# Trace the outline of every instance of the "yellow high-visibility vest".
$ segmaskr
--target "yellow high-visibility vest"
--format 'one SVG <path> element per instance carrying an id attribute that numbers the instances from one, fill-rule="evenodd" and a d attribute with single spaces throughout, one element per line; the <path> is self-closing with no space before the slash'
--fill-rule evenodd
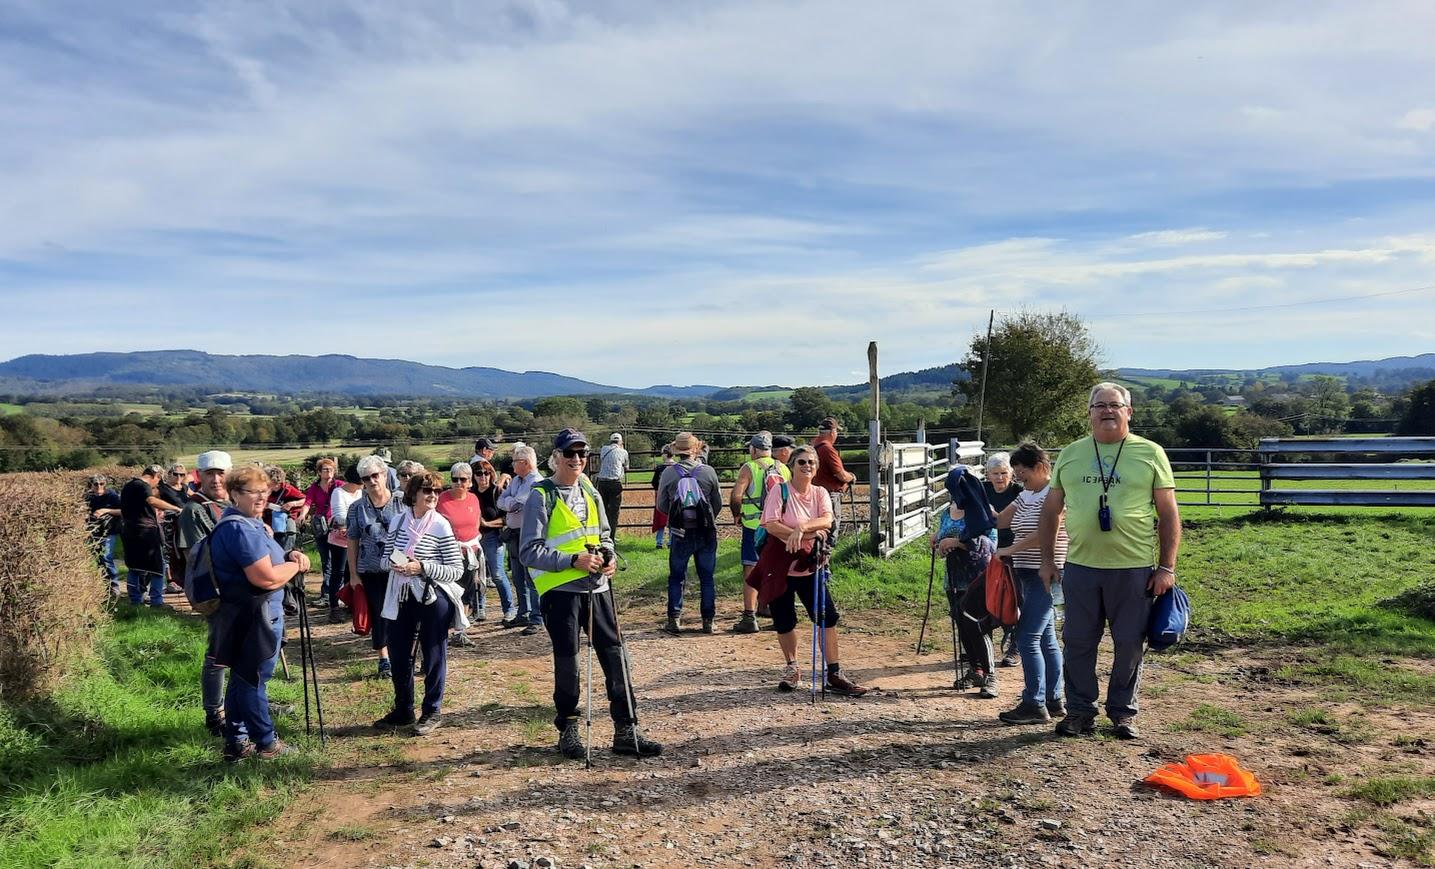
<path id="1" fill-rule="evenodd" d="M 590 545 L 595 547 L 600 544 L 600 520 L 596 496 L 587 484 L 579 483 L 587 508 L 587 521 L 582 523 L 570 507 L 558 496 L 557 487 L 550 479 L 545 479 L 534 485 L 535 490 L 542 492 L 544 498 L 551 501 L 545 544 L 548 548 L 571 556 L 586 553 Z M 553 589 L 574 580 L 589 576 L 588 572 L 575 567 L 570 567 L 557 571 L 545 571 L 530 567 L 529 573 L 540 596 Z"/>

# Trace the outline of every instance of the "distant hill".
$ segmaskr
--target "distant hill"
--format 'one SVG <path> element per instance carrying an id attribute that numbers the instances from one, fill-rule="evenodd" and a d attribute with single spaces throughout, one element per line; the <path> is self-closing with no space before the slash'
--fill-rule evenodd
<path id="1" fill-rule="evenodd" d="M 62 395 L 84 393 L 106 386 L 174 386 L 201 387 L 213 390 L 285 394 L 332 393 L 356 396 L 404 395 L 422 397 L 522 399 L 556 395 L 624 394 L 679 398 L 704 397 L 720 389 L 716 386 L 655 386 L 639 389 L 606 385 L 544 371 L 516 372 L 490 367 L 447 368 L 400 360 L 363 358 L 344 355 L 305 356 L 219 355 L 190 350 L 62 355 L 26 355 L 0 364 L 0 390 Z"/>
<path id="2" fill-rule="evenodd" d="M 1288 374 L 1298 376 L 1328 375 L 1347 379 L 1354 378 L 1406 384 L 1435 378 L 1435 352 L 1414 356 L 1403 356 L 1348 362 L 1321 362 L 1274 366 L 1258 369 L 1182 369 L 1120 368 L 1119 373 L 1122 377 L 1137 378 L 1154 378 L 1191 381 L 1204 377 L 1241 377 Z"/>

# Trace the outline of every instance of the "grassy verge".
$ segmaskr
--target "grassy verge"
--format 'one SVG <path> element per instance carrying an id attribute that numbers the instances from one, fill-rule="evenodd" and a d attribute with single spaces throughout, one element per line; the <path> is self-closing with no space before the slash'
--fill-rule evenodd
<path id="1" fill-rule="evenodd" d="M 61 690 L 47 705 L 17 709 L 0 706 L 0 866 L 251 866 L 242 853 L 261 823 L 276 816 L 311 771 L 311 762 L 303 753 L 266 764 L 250 761 L 231 768 L 220 761 L 218 742 L 204 731 L 198 683 L 205 638 L 202 622 L 189 616 L 123 608 L 98 641 L 100 664 Z M 275 703 L 293 703 L 298 687 L 275 679 L 269 688 Z"/>

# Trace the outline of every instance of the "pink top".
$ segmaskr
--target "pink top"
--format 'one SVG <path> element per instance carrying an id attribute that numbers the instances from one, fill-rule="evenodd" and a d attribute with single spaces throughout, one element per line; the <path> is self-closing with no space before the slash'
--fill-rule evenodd
<path id="1" fill-rule="evenodd" d="M 305 503 L 310 507 L 312 515 L 327 519 L 331 517 L 331 490 L 340 482 L 336 480 L 331 483 L 329 490 L 325 490 L 317 480 L 305 489 L 304 494 Z"/>
<path id="2" fill-rule="evenodd" d="M 474 540 L 480 536 L 479 522 L 481 514 L 479 500 L 472 492 L 466 493 L 464 500 L 460 501 L 455 495 L 454 491 L 450 488 L 439 495 L 436 509 L 439 514 L 445 517 L 452 527 L 456 540 L 462 543 Z"/>
<path id="3" fill-rule="evenodd" d="M 782 504 L 782 486 L 776 484 L 770 488 L 765 499 L 760 521 L 763 524 L 776 520 L 791 528 L 799 527 L 802 523 L 814 518 L 831 515 L 830 496 L 825 488 L 815 485 L 810 486 L 805 494 L 799 494 L 795 488 L 787 484 L 788 498 L 785 511 Z M 812 570 L 799 570 L 795 562 L 793 569 L 788 574 L 792 576 L 804 576 L 812 574 Z"/>

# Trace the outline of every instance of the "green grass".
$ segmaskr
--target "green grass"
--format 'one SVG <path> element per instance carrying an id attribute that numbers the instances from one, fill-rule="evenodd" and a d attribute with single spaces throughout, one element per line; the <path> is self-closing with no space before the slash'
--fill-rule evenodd
<path id="1" fill-rule="evenodd" d="M 1435 795 L 1435 777 L 1427 776 L 1413 777 L 1409 776 L 1371 777 L 1348 789 L 1346 795 L 1384 808 L 1410 799 Z"/>
<path id="2" fill-rule="evenodd" d="M 24 413 L 25 408 L 20 405 L 0 402 L 0 415 L 11 415 Z"/>
<path id="3" fill-rule="evenodd" d="M 313 768 L 305 753 L 270 763 L 251 761 L 230 768 L 221 761 L 218 742 L 205 732 L 199 698 L 199 665 L 205 645 L 204 623 L 189 616 L 123 609 L 98 639 L 100 660 L 41 707 L 0 707 L 0 866 L 167 866 L 230 865 L 258 833 L 259 825 L 277 816 Z M 276 702 L 291 703 L 298 697 L 298 687 L 275 680 L 269 693 Z"/>
<path id="4" fill-rule="evenodd" d="M 1209 733 L 1229 738 L 1239 737 L 1248 731 L 1243 719 L 1237 714 L 1210 704 L 1200 704 L 1190 712 L 1187 718 L 1171 725 L 1171 729 L 1178 732 L 1198 732 Z"/>
<path id="5" fill-rule="evenodd" d="M 1373 734 L 1366 720 L 1358 716 L 1352 716 L 1343 720 L 1321 708 L 1311 707 L 1286 714 L 1286 719 L 1290 724 L 1308 731 L 1326 736 L 1334 741 L 1345 744 L 1355 744 L 1368 742 Z"/>

